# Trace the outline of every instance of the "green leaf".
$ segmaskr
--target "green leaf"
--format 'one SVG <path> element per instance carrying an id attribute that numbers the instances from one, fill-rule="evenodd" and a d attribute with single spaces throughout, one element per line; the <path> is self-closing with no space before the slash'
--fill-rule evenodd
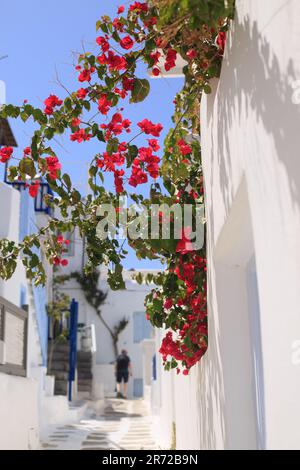
<path id="1" fill-rule="evenodd" d="M 150 84 L 148 80 L 146 79 L 135 79 L 133 88 L 131 96 L 130 102 L 135 103 L 141 102 L 142 101 L 148 96 L 150 89 Z"/>
<path id="2" fill-rule="evenodd" d="M 62 179 L 65 183 L 68 189 L 69 191 L 72 185 L 70 177 L 66 172 L 64 175 L 63 173 Z"/>
<path id="3" fill-rule="evenodd" d="M 203 89 L 206 94 L 210 94 L 211 92 L 212 91 L 210 86 L 209 85 L 205 85 Z"/>
<path id="4" fill-rule="evenodd" d="M 127 164 L 127 168 L 130 167 L 134 159 L 137 157 L 138 153 L 138 147 L 136 145 L 133 145 L 129 146 L 127 155 L 126 156 Z"/>
<path id="5" fill-rule="evenodd" d="M 19 168 L 21 172 L 22 173 L 28 175 L 32 178 L 34 178 L 36 174 L 36 171 L 34 163 L 32 159 L 30 158 L 24 158 L 20 161 L 19 166 Z"/>
<path id="6" fill-rule="evenodd" d="M 114 139 L 110 139 L 108 142 L 106 150 L 110 156 L 113 153 L 118 151 L 118 146 L 119 142 L 117 138 L 112 138 Z"/>

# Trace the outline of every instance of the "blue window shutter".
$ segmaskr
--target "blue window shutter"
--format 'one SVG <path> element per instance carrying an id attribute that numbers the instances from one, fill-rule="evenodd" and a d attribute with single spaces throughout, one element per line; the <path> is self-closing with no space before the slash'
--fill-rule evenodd
<path id="1" fill-rule="evenodd" d="M 152 327 L 150 323 L 146 318 L 145 312 L 134 312 L 133 317 L 133 339 L 135 343 L 139 343 L 140 342 L 144 339 L 150 338 L 151 336 Z"/>
<path id="2" fill-rule="evenodd" d="M 135 378 L 133 382 L 133 393 L 134 397 L 142 397 L 143 395 L 143 379 L 139 378 Z"/>

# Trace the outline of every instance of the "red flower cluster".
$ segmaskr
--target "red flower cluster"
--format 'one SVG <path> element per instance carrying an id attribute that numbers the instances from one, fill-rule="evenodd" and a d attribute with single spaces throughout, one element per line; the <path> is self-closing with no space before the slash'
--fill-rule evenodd
<path id="1" fill-rule="evenodd" d="M 122 170 L 115 170 L 114 175 L 114 182 L 117 194 L 118 193 L 122 193 L 124 190 L 123 182 L 124 170 L 120 169 Z"/>
<path id="2" fill-rule="evenodd" d="M 85 99 L 86 95 L 88 94 L 88 90 L 84 89 L 85 88 L 80 88 L 76 93 L 77 98 L 81 100 Z"/>
<path id="3" fill-rule="evenodd" d="M 78 77 L 78 81 L 81 82 L 86 82 L 84 81 L 90 82 L 91 80 L 91 76 L 95 71 L 95 67 L 91 67 L 89 68 L 84 68 L 82 71 L 81 68 L 79 68 L 81 71 Z"/>
<path id="4" fill-rule="evenodd" d="M 101 124 L 101 128 L 105 130 L 106 130 L 105 137 L 106 141 L 110 139 L 112 135 L 120 135 L 123 131 L 124 130 L 128 133 L 130 132 L 130 128 L 131 122 L 129 119 L 123 119 L 122 114 L 117 112 L 113 115 L 111 120 L 109 124 Z"/>
<path id="5" fill-rule="evenodd" d="M 176 252 L 183 254 L 189 253 L 194 250 L 193 249 L 193 245 L 190 239 L 190 235 L 192 231 L 191 227 L 186 227 L 182 229 L 182 233 L 181 238 L 178 242 L 176 248 Z"/>
<path id="6" fill-rule="evenodd" d="M 159 175 L 159 167 L 158 165 L 160 160 L 159 156 L 153 155 L 153 149 L 150 145 L 149 147 L 140 147 L 138 157 L 135 158 L 132 165 L 132 171 L 131 175 L 129 179 L 129 184 L 134 187 L 138 186 L 136 185 L 147 183 L 148 179 L 146 172 L 147 171 L 152 178 L 156 179 Z"/>
<path id="7" fill-rule="evenodd" d="M 216 44 L 217 44 L 220 50 L 220 52 L 223 56 L 226 42 L 226 32 L 224 32 L 220 31 L 218 35 L 216 40 Z"/>
<path id="8" fill-rule="evenodd" d="M 182 155 L 184 155 L 184 156 L 192 153 L 192 147 L 186 143 L 183 139 L 179 139 L 181 140 L 178 140 L 177 144 Z"/>
<path id="9" fill-rule="evenodd" d="M 128 50 L 132 48 L 134 44 L 134 42 L 130 36 L 128 35 L 121 39 L 119 44 L 123 49 Z"/>
<path id="10" fill-rule="evenodd" d="M 111 101 L 107 99 L 107 94 L 103 93 L 98 100 L 98 110 L 99 110 L 101 114 L 106 115 L 112 105 L 112 103 Z"/>
<path id="11" fill-rule="evenodd" d="M 92 135 L 93 134 L 85 133 L 87 132 L 83 129 L 79 129 L 79 130 L 75 132 L 70 135 L 70 140 L 73 141 L 78 141 L 76 142 L 81 143 L 84 141 L 88 141 L 91 139 Z"/>
<path id="12" fill-rule="evenodd" d="M 55 95 L 50 95 L 46 100 L 45 98 L 44 105 L 45 105 L 44 112 L 47 115 L 52 115 L 56 106 L 61 106 L 63 102 L 62 100 L 58 99 L 59 98 Z"/>
<path id="13" fill-rule="evenodd" d="M 167 52 L 165 64 L 164 66 L 166 71 L 168 71 L 176 66 L 176 61 L 177 53 L 175 49 L 169 48 Z"/>
<path id="14" fill-rule="evenodd" d="M 149 134 L 155 137 L 159 137 L 160 135 L 160 133 L 163 128 L 163 127 L 160 123 L 156 124 L 153 124 L 150 120 L 146 119 L 143 119 L 142 121 L 137 124 L 140 128 L 145 134 Z"/>
<path id="15" fill-rule="evenodd" d="M 147 3 L 144 3 L 138 2 L 137 1 L 130 5 L 129 10 L 131 11 L 135 11 L 137 13 L 146 12 L 148 11 L 148 7 Z"/>
<path id="16" fill-rule="evenodd" d="M 68 261 L 67 259 L 63 259 L 57 256 L 55 256 L 52 260 L 52 264 L 55 266 L 60 266 L 60 265 L 65 267 L 66 266 L 68 265 Z"/>
<path id="17" fill-rule="evenodd" d="M 149 146 L 148 148 L 142 147 L 139 150 L 139 158 L 142 163 L 146 164 L 146 170 L 152 178 L 156 179 L 159 175 L 159 167 L 158 165 L 160 161 L 159 157 L 155 155 L 153 155 L 153 147 Z M 156 145 L 155 146 L 157 149 Z"/>
<path id="18" fill-rule="evenodd" d="M 184 307 L 185 320 L 183 325 L 176 334 L 169 332 L 163 340 L 160 350 L 164 362 L 168 361 L 168 356 L 172 356 L 177 361 L 182 361 L 186 368 L 183 373 L 187 375 L 188 371 L 203 355 L 207 348 L 207 315 L 206 292 L 206 281 L 203 282 L 201 292 L 198 288 L 200 278 L 206 270 L 206 260 L 194 252 L 188 258 L 181 256 L 174 272 L 180 280 L 184 281 L 186 288 L 186 293 L 184 298 L 179 298 L 176 302 L 169 298 L 164 301 L 164 310 L 169 310 L 174 304 L 178 307 Z M 190 337 L 188 343 L 184 342 L 186 337 Z M 186 346 L 190 343 L 191 347 Z"/>
<path id="19" fill-rule="evenodd" d="M 109 71 L 117 71 L 126 70 L 127 66 L 127 63 L 124 57 L 118 55 L 113 52 L 113 51 L 109 50 L 107 55 L 103 54 L 97 57 L 97 61 L 101 64 L 105 64 L 109 67 Z"/>
<path id="20" fill-rule="evenodd" d="M 47 166 L 47 170 L 49 174 L 49 178 L 53 180 L 55 180 L 57 177 L 58 179 L 60 168 L 61 170 L 61 165 L 57 157 L 55 156 L 49 156 L 45 158 Z"/>
<path id="21" fill-rule="evenodd" d="M 188 50 L 186 54 L 189 59 L 192 60 L 196 58 L 197 56 L 198 55 L 196 50 L 195 49 L 192 49 Z"/>
<path id="22" fill-rule="evenodd" d="M 25 149 L 24 147 L 23 154 L 24 152 L 24 157 L 32 156 L 31 155 L 31 149 L 30 147 L 26 147 Z"/>
<path id="23" fill-rule="evenodd" d="M 0 160 L 2 163 L 6 163 L 11 157 L 13 153 L 13 148 L 11 147 L 2 147 L 0 150 Z"/>
<path id="24" fill-rule="evenodd" d="M 141 161 L 137 158 L 133 161 L 132 168 L 132 172 L 128 182 L 130 186 L 136 187 L 137 185 L 146 183 L 148 180 L 147 174 L 145 172 L 142 168 L 141 165 Z"/>
<path id="25" fill-rule="evenodd" d="M 109 49 L 109 43 L 106 37 L 105 38 L 100 36 L 101 37 L 96 38 L 96 42 L 101 48 L 103 53 L 107 52 Z"/>
<path id="26" fill-rule="evenodd" d="M 66 239 L 61 235 L 58 235 L 56 239 L 57 243 L 62 246 L 64 245 L 64 244 L 68 246 L 70 244 L 70 240 Z"/>
<path id="27" fill-rule="evenodd" d="M 98 168 L 114 173 L 114 181 L 117 194 L 124 191 L 123 180 L 124 173 L 125 173 L 123 169 L 119 169 L 115 168 L 124 165 L 126 157 L 127 145 L 126 143 L 120 143 L 118 146 L 118 151 L 114 153 L 110 154 L 108 152 L 104 152 L 101 158 L 98 158 L 96 163 L 97 163 Z"/>
<path id="28" fill-rule="evenodd" d="M 32 182 L 30 186 L 29 185 L 29 190 L 28 190 L 31 197 L 35 198 L 37 196 L 40 186 L 40 182 L 41 181 L 37 180 L 33 182 Z"/>

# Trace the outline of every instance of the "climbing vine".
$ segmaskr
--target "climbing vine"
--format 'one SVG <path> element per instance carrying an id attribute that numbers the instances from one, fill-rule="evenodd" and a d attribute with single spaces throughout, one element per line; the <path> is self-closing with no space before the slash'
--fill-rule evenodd
<path id="1" fill-rule="evenodd" d="M 20 118 L 25 122 L 31 118 L 37 125 L 29 146 L 18 156 L 11 147 L 0 148 L 0 162 L 8 164 L 8 177 L 11 182 L 22 180 L 33 198 L 38 194 L 41 180 L 47 181 L 54 195 L 45 195 L 44 202 L 59 214 L 38 231 L 18 243 L 6 239 L 0 240 L 0 274 L 3 279 L 9 279 L 15 271 L 18 258 L 22 259 L 28 277 L 38 284 L 45 283 L 45 269 L 35 249 L 42 249 L 51 264 L 64 267 L 68 262 L 64 257 L 67 241 L 62 234 L 77 228 L 86 241 L 87 261 L 85 272 L 88 277 L 101 263 L 108 266 L 108 282 L 112 289 L 124 288 L 122 261 L 128 254 L 116 236 L 98 238 L 96 226 L 99 222 L 98 207 L 109 203 L 115 210 L 114 235 L 120 230 L 120 197 L 126 195 L 139 207 L 149 211 L 151 204 L 187 204 L 193 207 L 193 223 L 197 221 L 196 205 L 204 202 L 203 176 L 201 163 L 199 107 L 202 92 L 210 93 L 210 79 L 219 76 L 229 21 L 233 14 L 233 0 L 154 0 L 148 3 L 134 2 L 126 9 L 120 6 L 114 19 L 104 16 L 96 22 L 98 54 L 86 52 L 79 55 L 76 67 L 79 85 L 75 91 L 67 90 L 65 98 L 51 95 L 45 99 L 43 110 L 24 101 L 21 106 L 4 105 L 0 113 L 1 118 Z M 154 326 L 168 329 L 160 350 L 167 369 L 176 368 L 186 374 L 207 350 L 206 276 L 205 244 L 197 250 L 193 250 L 189 236 L 192 227 L 183 227 L 179 236 L 174 234 L 167 239 L 153 239 L 149 237 L 128 238 L 139 258 L 160 259 L 165 263 L 166 269 L 153 278 L 158 286 L 146 298 L 147 316 Z M 174 99 L 173 128 L 169 130 L 162 150 L 158 141 L 163 126 L 146 118 L 134 124 L 123 114 L 122 102 L 140 103 L 147 97 L 150 91 L 150 81 L 137 75 L 137 63 L 142 61 L 155 77 L 174 69 L 179 55 L 185 62 L 183 69 L 185 79 L 184 86 Z M 99 152 L 91 158 L 89 169 L 89 195 L 83 195 L 73 186 L 70 176 L 63 171 L 60 161 L 51 144 L 56 135 L 66 134 L 79 145 L 93 139 L 99 144 Z M 149 197 L 143 197 L 135 188 L 146 184 L 150 185 Z M 115 192 L 107 190 L 106 177 L 109 173 L 113 175 Z M 174 217 L 161 211 L 159 215 L 161 224 L 167 216 L 172 226 L 176 221 Z M 144 146 L 136 146 L 136 137 L 144 138 Z M 127 208 L 128 222 L 132 224 L 131 211 Z"/>

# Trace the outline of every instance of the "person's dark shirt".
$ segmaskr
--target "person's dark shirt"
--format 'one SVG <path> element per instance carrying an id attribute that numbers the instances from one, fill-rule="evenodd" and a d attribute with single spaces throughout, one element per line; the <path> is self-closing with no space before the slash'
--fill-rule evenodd
<path id="1" fill-rule="evenodd" d="M 130 358 L 125 354 L 120 354 L 117 358 L 116 362 L 117 370 L 128 370 L 128 369 L 130 362 Z"/>

